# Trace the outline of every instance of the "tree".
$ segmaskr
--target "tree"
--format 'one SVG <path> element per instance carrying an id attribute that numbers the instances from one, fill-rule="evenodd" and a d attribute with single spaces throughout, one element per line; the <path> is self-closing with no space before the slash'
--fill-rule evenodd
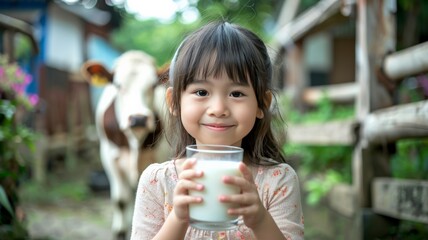
<path id="1" fill-rule="evenodd" d="M 158 66 L 162 66 L 163 64 L 168 63 L 174 53 L 175 50 L 188 31 L 190 31 L 196 27 L 197 23 L 189 24 L 184 24 L 179 21 L 176 21 L 169 24 L 164 24 L 155 19 L 151 20 L 141 21 L 136 19 L 131 16 L 126 16 L 124 19 L 121 27 L 112 33 L 111 39 L 114 46 L 123 51 L 132 49 L 141 50 L 153 56 L 156 60 Z"/>
<path id="2" fill-rule="evenodd" d="M 184 12 L 177 12 L 174 22 L 168 23 L 163 23 L 155 19 L 141 21 L 130 15 L 124 14 L 122 26 L 111 34 L 113 45 L 124 51 L 132 49 L 137 49 L 145 51 L 156 59 L 159 66 L 169 62 L 179 44 L 187 33 L 210 21 L 221 19 L 239 24 L 252 30 L 258 34 L 266 41 L 274 28 L 275 18 L 279 13 L 283 0 L 268 0 L 264 1 L 250 0 L 199 0 L 194 2 L 188 7 L 193 7 L 197 8 L 200 14 L 200 18 L 194 22 L 189 24 L 182 22 L 182 16 Z"/>

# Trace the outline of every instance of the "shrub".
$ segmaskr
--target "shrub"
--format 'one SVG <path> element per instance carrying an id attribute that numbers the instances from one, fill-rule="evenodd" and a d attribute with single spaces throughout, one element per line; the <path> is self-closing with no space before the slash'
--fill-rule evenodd
<path id="1" fill-rule="evenodd" d="M 22 109 L 25 111 L 31 110 L 38 101 L 38 95 L 29 95 L 25 93 L 26 88 L 32 80 L 31 76 L 27 74 L 15 63 L 8 63 L 5 57 L 0 56 L 0 239 L 28 239 L 28 233 L 16 211 L 19 202 L 18 195 L 18 184 L 20 179 L 24 174 L 26 165 L 24 160 L 20 154 L 19 147 L 23 145 L 27 146 L 30 150 L 34 150 L 35 133 L 30 129 L 16 122 L 15 118 L 16 112 Z"/>

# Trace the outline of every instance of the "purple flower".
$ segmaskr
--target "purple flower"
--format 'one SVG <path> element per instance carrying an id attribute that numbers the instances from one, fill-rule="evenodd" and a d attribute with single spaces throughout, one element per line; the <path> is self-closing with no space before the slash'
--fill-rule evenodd
<path id="1" fill-rule="evenodd" d="M 39 99 L 39 96 L 35 94 L 29 94 L 29 100 L 31 105 L 34 106 L 38 103 Z"/>
<path id="2" fill-rule="evenodd" d="M 22 95 L 24 93 L 25 87 L 23 84 L 18 84 L 14 83 L 16 84 L 12 84 L 12 88 L 18 95 Z"/>
<path id="3" fill-rule="evenodd" d="M 24 85 L 26 86 L 32 82 L 32 76 L 28 74 L 25 74 L 24 79 Z"/>
<path id="4" fill-rule="evenodd" d="M 0 86 L 4 92 L 8 93 L 12 97 L 16 99 L 18 104 L 23 105 L 28 108 L 31 108 L 38 104 L 39 100 L 39 96 L 36 94 L 29 94 L 25 92 L 29 84 L 33 81 L 33 77 L 25 72 L 22 68 L 15 63 L 9 63 L 4 59 L 0 56 Z"/>
<path id="5" fill-rule="evenodd" d="M 21 68 L 18 67 L 15 72 L 15 74 L 18 78 L 22 78 L 24 74 Z"/>

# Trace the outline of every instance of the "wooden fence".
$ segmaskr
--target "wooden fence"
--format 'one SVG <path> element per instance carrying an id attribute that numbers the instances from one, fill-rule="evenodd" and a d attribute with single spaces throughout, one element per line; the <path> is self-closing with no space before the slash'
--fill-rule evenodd
<path id="1" fill-rule="evenodd" d="M 428 41 L 401 51 L 395 51 L 396 39 L 396 0 L 377 1 L 373 0 L 341 0 L 322 0 L 310 9 L 278 28 L 273 45 L 276 51 L 273 57 L 275 63 L 285 62 L 287 66 L 286 70 L 275 74 L 281 81 L 278 86 L 287 86 L 287 91 L 292 93 L 294 106 L 302 109 L 317 102 L 325 95 L 333 102 L 353 102 L 356 110 L 355 116 L 352 120 L 330 122 L 316 125 L 288 125 L 288 142 L 315 145 L 347 145 L 354 146 L 352 164 L 352 185 L 341 184 L 334 187 L 328 197 L 330 207 L 342 215 L 355 220 L 354 239 L 373 239 L 385 233 L 385 228 L 372 224 L 387 219 L 410 220 L 428 224 L 428 181 L 396 179 L 391 177 L 389 162 L 390 156 L 384 147 L 403 139 L 428 137 L 428 100 L 406 104 L 395 105 L 391 94 L 403 78 L 428 72 Z M 351 18 L 355 20 L 355 81 L 351 82 L 310 88 L 306 77 L 303 60 L 305 39 L 317 33 L 330 30 L 334 26 L 338 25 Z M 293 14 L 289 7 L 285 14 Z M 286 3 L 295 8 L 295 4 Z"/>

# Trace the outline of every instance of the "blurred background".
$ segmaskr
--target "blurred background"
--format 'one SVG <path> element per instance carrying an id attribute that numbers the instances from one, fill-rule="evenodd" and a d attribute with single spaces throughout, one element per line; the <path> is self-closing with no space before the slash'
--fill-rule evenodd
<path id="1" fill-rule="evenodd" d="M 223 19 L 248 27 L 261 36 L 268 45 L 274 68 L 273 85 L 277 91 L 276 105 L 280 111 L 274 124 L 284 141 L 283 151 L 300 176 L 305 218 L 305 239 L 428 239 L 428 27 L 428 1 L 375 0 L 155 0 L 2 0 L 0 6 L 0 239 L 112 239 L 108 181 L 101 165 L 94 123 L 94 111 L 103 88 L 89 85 L 80 72 L 80 68 L 87 59 L 97 60 L 111 68 L 115 59 L 123 52 L 133 49 L 142 50 L 156 58 L 158 68 L 168 64 L 178 45 L 187 33 L 212 20 Z"/>

